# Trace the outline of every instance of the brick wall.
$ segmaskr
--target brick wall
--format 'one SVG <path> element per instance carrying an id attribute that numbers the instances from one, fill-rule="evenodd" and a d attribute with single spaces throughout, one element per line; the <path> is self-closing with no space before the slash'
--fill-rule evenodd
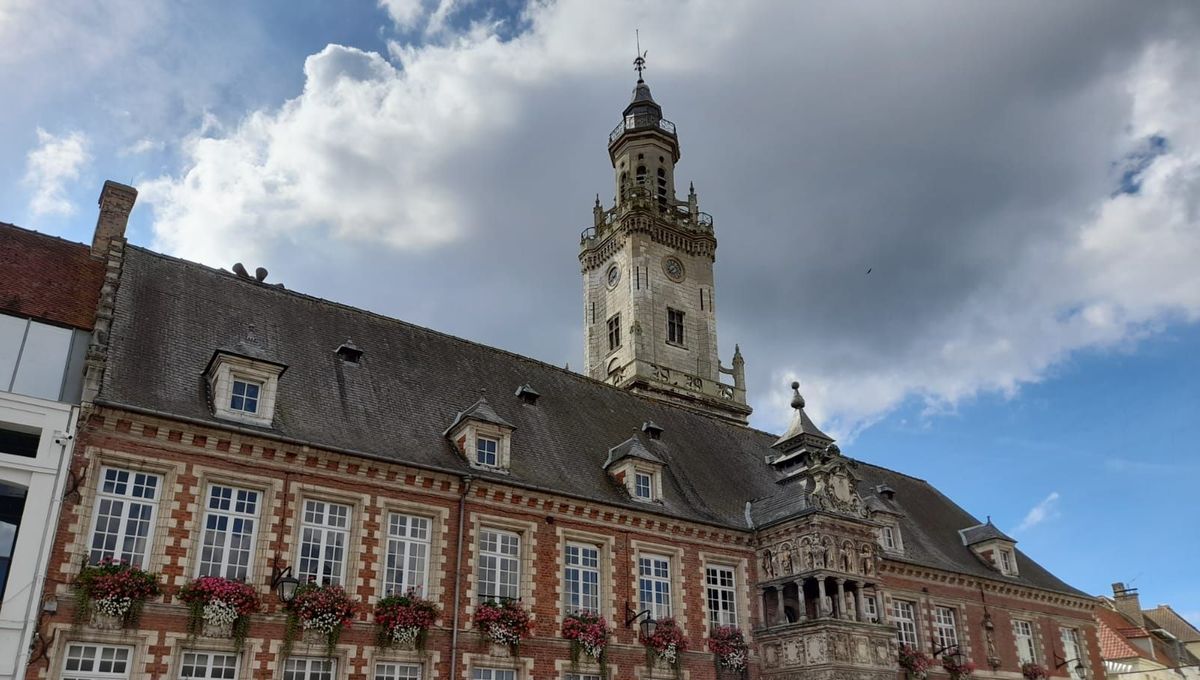
<path id="1" fill-rule="evenodd" d="M 674 612 L 687 634 L 691 651 L 684 656 L 683 680 L 717 680 L 712 658 L 705 649 L 707 622 L 703 569 L 708 561 L 733 566 L 738 574 L 739 621 L 748 637 L 761 618 L 760 599 L 753 586 L 758 577 L 750 533 L 667 519 L 638 510 L 606 506 L 475 479 L 465 504 L 460 600 L 453 603 L 461 479 L 392 463 L 344 456 L 242 435 L 101 408 L 93 413 L 79 434 L 69 487 L 48 577 L 47 592 L 58 599 L 58 612 L 43 619 L 44 648 L 27 672 L 28 679 L 59 678 L 66 643 L 98 640 L 134 648 L 134 678 L 178 678 L 181 649 L 230 650 L 230 641 L 186 636 L 186 611 L 175 594 L 196 572 L 204 491 L 211 481 L 261 490 L 263 500 L 251 578 L 266 606 L 254 617 L 241 662 L 240 678 L 279 678 L 284 616 L 269 585 L 274 561 L 295 568 L 300 501 L 308 496 L 350 504 L 353 509 L 345 587 L 367 605 L 337 645 L 338 679 L 373 679 L 373 663 L 385 659 L 424 663 L 424 680 L 469 679 L 472 665 L 517 668 L 519 680 L 556 680 L 567 671 L 568 645 L 559 635 L 563 615 L 562 546 L 568 540 L 590 541 L 601 548 L 601 612 L 617 631 L 609 647 L 609 670 L 613 678 L 650 678 L 635 632 L 623 626 L 626 601 L 636 605 L 636 560 L 639 550 L 671 557 Z M 70 584 L 86 556 L 99 471 L 103 464 L 161 473 L 164 481 L 148 568 L 161 574 L 166 593 L 147 604 L 137 630 L 103 631 L 73 623 L 74 607 Z M 982 599 L 977 585 L 960 576 L 930 573 L 897 563 L 881 565 L 884 594 L 919 601 L 919 638 L 929 652 L 931 606 L 945 602 L 961 610 L 960 638 L 984 677 L 1015 677 L 1018 668 L 1009 620 L 1014 614 L 1038 622 L 1043 663 L 1051 661 L 1060 625 L 1082 629 L 1095 679 L 1103 674 L 1090 613 L 1068 598 L 1014 587 L 987 591 L 987 606 L 994 623 L 993 643 L 1001 662 L 998 675 L 987 668 Z M 392 509 L 420 514 L 432 519 L 429 594 L 444 610 L 422 653 L 377 649 L 370 610 L 381 595 L 386 512 Z M 534 618 L 535 634 L 521 646 L 520 658 L 498 657 L 472 626 L 478 530 L 488 525 L 518 532 L 522 537 L 522 599 Z M 457 671 L 451 671 L 451 621 L 455 605 L 461 614 Z M 321 655 L 321 646 L 296 643 L 293 655 Z"/>

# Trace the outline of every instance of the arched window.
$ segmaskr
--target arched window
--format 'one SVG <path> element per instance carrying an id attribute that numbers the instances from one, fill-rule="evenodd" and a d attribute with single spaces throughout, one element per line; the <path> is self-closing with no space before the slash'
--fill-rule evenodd
<path id="1" fill-rule="evenodd" d="M 12 483 L 0 481 L 0 602 L 4 601 L 4 597 L 7 585 L 17 537 L 23 513 L 27 491 L 26 487 Z"/>
<path id="2" fill-rule="evenodd" d="M 645 184 L 647 171 L 645 165 L 639 165 L 636 170 L 636 182 L 639 186 Z"/>
<path id="3" fill-rule="evenodd" d="M 657 169 L 657 198 L 660 205 L 665 208 L 667 197 L 667 182 L 665 169 L 661 167 Z"/>

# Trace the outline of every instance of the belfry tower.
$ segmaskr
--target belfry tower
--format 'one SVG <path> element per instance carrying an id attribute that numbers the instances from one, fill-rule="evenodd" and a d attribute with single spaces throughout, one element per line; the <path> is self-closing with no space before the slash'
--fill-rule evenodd
<path id="1" fill-rule="evenodd" d="M 675 125 L 664 117 L 642 76 L 646 61 L 640 54 L 634 62 L 639 77 L 622 119 L 609 136 L 608 151 L 615 175 L 616 193 L 612 207 L 604 208 L 597 194 L 593 225 L 582 232 L 580 258 L 583 276 L 585 312 L 585 364 L 591 377 L 675 404 L 744 425 L 752 409 L 746 404 L 743 358 L 736 350 L 730 368 L 720 366 L 717 346 L 713 268 L 716 245 L 711 215 L 699 211 L 697 194 L 691 186 L 686 200 L 676 199 L 675 168 L 681 154 Z M 721 382 L 721 374 L 732 376 L 732 384 Z"/>

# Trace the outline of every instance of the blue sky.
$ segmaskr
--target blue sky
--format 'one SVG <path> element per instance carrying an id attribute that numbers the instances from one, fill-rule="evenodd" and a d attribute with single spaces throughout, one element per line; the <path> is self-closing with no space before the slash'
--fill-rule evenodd
<path id="1" fill-rule="evenodd" d="M 484 2 L 480 0 L 386 0 L 375 2 L 180 3 L 104 2 L 13 3 L 0 14 L 0 89 L 18 94 L 0 115 L 0 220 L 79 240 L 89 239 L 103 179 L 134 183 L 142 193 L 129 231 L 132 242 L 217 266 L 267 266 L 276 282 L 561 364 L 581 365 L 576 235 L 589 223 L 594 194 L 611 201 L 612 180 L 603 142 L 629 96 L 635 27 L 649 52 L 648 83 L 682 137 L 681 191 L 694 179 L 703 208 L 716 218 L 718 331 L 725 362 L 737 341 L 746 355 L 755 426 L 777 431 L 787 419 L 788 382 L 800 379 L 813 416 L 857 457 L 928 479 L 980 518 L 989 514 L 1030 553 L 1074 585 L 1102 595 L 1113 581 L 1134 582 L 1148 607 L 1163 601 L 1200 622 L 1200 586 L 1192 577 L 1200 549 L 1189 537 L 1196 504 L 1188 487 L 1199 473 L 1200 310 L 1200 12 L 1191 4 L 922 2 L 881 11 L 878 4 L 663 2 Z"/>

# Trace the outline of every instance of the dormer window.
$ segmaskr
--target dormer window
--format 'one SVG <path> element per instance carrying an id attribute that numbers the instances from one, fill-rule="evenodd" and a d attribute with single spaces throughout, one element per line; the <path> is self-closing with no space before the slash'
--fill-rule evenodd
<path id="1" fill-rule="evenodd" d="M 262 386 L 261 382 L 235 378 L 233 381 L 229 408 L 233 411 L 237 411 L 249 414 L 256 414 L 258 410 L 258 404 Z"/>
<path id="2" fill-rule="evenodd" d="M 978 557 L 1005 576 L 1019 576 L 1019 569 L 1014 550 L 1015 540 L 1001 532 L 991 521 L 990 516 L 986 523 L 959 530 L 964 544 L 970 548 Z"/>
<path id="3" fill-rule="evenodd" d="M 283 364 L 218 349 L 205 371 L 213 413 L 216 417 L 266 427 L 272 426 L 279 380 L 286 368 Z"/>
<path id="4" fill-rule="evenodd" d="M 653 475 L 642 472 L 635 472 L 634 493 L 635 497 L 639 499 L 648 501 L 653 500 Z"/>
<path id="5" fill-rule="evenodd" d="M 603 467 L 613 479 L 623 485 L 632 499 L 641 502 L 658 502 L 662 497 L 662 473 L 665 463 L 651 448 L 652 443 L 645 441 L 640 433 L 609 450 L 608 458 Z"/>
<path id="6" fill-rule="evenodd" d="M 476 436 L 476 464 L 489 467 L 496 467 L 498 463 L 499 440 L 482 436 Z"/>
<path id="7" fill-rule="evenodd" d="M 1011 551 L 1005 549 L 999 550 L 1001 571 L 1006 574 L 1009 574 L 1013 572 L 1013 560 Z"/>
<path id="8" fill-rule="evenodd" d="M 472 467 L 493 471 L 504 472 L 508 470 L 510 463 L 512 433 L 516 428 L 498 415 L 486 399 L 482 397 L 464 411 L 459 412 L 449 428 L 443 433 Z"/>
<path id="9" fill-rule="evenodd" d="M 894 528 L 889 526 L 882 527 L 882 543 L 884 548 L 888 550 L 896 550 L 898 545 Z"/>

